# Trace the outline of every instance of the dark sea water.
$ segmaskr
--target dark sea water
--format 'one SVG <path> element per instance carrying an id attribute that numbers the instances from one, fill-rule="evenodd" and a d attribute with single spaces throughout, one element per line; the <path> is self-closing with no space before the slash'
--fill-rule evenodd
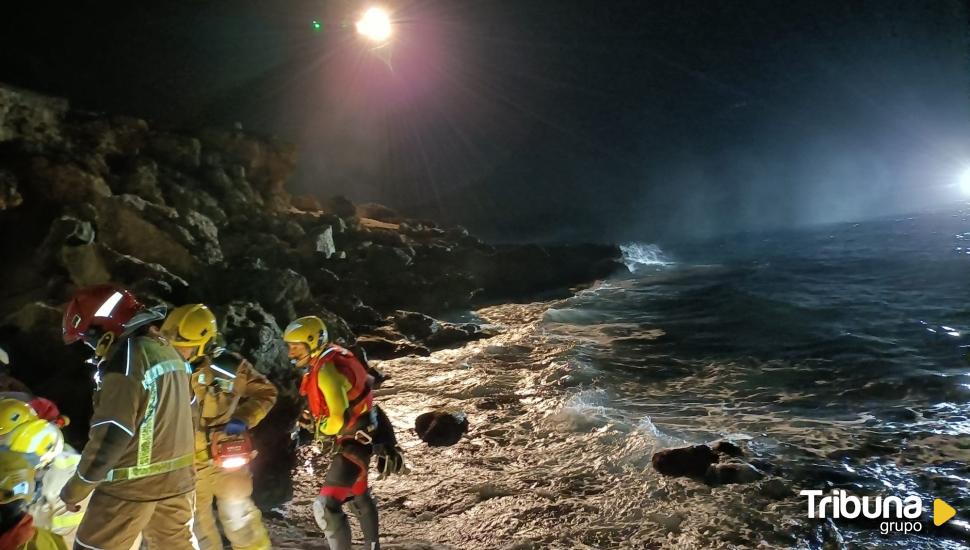
<path id="1" fill-rule="evenodd" d="M 547 311 L 541 328 L 548 338 L 573 341 L 568 359 L 584 376 L 569 406 L 650 430 L 663 446 L 705 442 L 724 437 L 744 442 L 760 469 L 789 483 L 803 504 L 791 521 L 807 522 L 807 499 L 797 494 L 800 489 L 843 489 L 860 496 L 920 495 L 925 506 L 920 534 L 881 534 L 877 523 L 839 519 L 818 526 L 830 532 L 818 544 L 852 547 L 966 548 L 970 507 L 970 259 L 970 205 L 946 211 L 794 231 L 729 237 L 711 242 L 675 245 L 630 244 L 623 246 L 630 271 Z M 932 499 L 940 497 L 958 510 L 957 519 L 939 529 L 932 524 Z M 730 515 L 736 510 L 707 510 Z"/>

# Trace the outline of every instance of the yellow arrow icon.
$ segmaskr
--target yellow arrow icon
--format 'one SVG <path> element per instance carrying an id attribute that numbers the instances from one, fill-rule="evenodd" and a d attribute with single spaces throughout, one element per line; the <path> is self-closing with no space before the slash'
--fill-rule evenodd
<path id="1" fill-rule="evenodd" d="M 950 505 L 938 498 L 934 500 L 933 511 L 933 520 L 935 526 L 940 526 L 953 518 L 956 514 L 956 510 Z"/>

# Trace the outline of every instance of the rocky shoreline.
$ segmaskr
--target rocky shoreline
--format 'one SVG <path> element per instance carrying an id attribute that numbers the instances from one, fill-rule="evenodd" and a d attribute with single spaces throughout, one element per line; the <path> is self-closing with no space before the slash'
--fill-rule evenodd
<path id="1" fill-rule="evenodd" d="M 257 432 L 259 499 L 268 507 L 290 498 L 284 482 L 293 459 L 285 439 L 297 413 L 296 374 L 287 366 L 279 328 L 298 315 L 319 314 L 326 319 L 336 342 L 361 348 L 373 359 L 420 356 L 496 334 L 496 329 L 473 323 L 449 323 L 436 319 L 487 305 L 561 296 L 621 269 L 619 249 L 606 245 L 488 245 L 460 227 L 441 227 L 428 220 L 408 220 L 380 205 L 357 205 L 341 197 L 290 196 L 285 187 L 297 164 L 297 151 L 287 143 L 234 128 L 170 129 L 137 118 L 72 110 L 68 101 L 0 85 L 0 251 L 4 256 L 4 284 L 0 292 L 0 343 L 11 355 L 14 375 L 57 403 L 76 420 L 66 429 L 69 442 L 82 445 L 90 412 L 91 372 L 81 364 L 85 350 L 64 347 L 60 340 L 60 307 L 76 287 L 109 281 L 127 286 L 148 302 L 172 305 L 203 301 L 217 313 L 227 346 L 245 354 L 282 389 L 278 405 Z"/>

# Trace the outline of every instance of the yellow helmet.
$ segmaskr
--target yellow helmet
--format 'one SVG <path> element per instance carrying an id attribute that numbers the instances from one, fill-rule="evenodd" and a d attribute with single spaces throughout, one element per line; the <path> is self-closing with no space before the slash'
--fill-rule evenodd
<path id="1" fill-rule="evenodd" d="M 35 487 L 35 470 L 24 456 L 16 452 L 0 451 L 0 505 L 22 500 L 29 504 L 32 500 Z"/>
<path id="2" fill-rule="evenodd" d="M 6 443 L 6 447 L 11 451 L 28 455 L 29 459 L 37 461 L 38 466 L 46 466 L 59 454 L 63 451 L 64 443 L 63 435 L 57 426 L 45 420 L 35 419 L 20 425 L 12 431 Z"/>
<path id="3" fill-rule="evenodd" d="M 33 408 L 25 402 L 14 398 L 4 398 L 0 400 L 0 437 L 4 436 L 10 433 L 18 426 L 31 420 L 37 419 L 37 415 Z"/>
<path id="4" fill-rule="evenodd" d="M 186 304 L 175 309 L 168 315 L 161 328 L 161 332 L 173 345 L 183 347 L 193 347 L 197 348 L 192 360 L 204 354 L 206 345 L 217 335 L 218 329 L 215 315 L 203 304 Z"/>
<path id="5" fill-rule="evenodd" d="M 302 343 L 307 344 L 311 353 L 313 353 L 323 348 L 328 341 L 328 333 L 326 325 L 319 317 L 313 316 L 305 316 L 292 321 L 285 329 L 283 333 L 283 340 L 288 343 Z"/>

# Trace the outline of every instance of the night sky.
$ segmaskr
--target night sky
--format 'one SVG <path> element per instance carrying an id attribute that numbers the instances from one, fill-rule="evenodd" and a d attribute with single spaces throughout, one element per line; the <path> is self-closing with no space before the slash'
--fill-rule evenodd
<path id="1" fill-rule="evenodd" d="M 353 33 L 355 14 L 370 3 L 355 1 L 206 1 L 127 2 L 101 1 L 17 3 L 6 7 L 0 25 L 0 81 L 69 97 L 78 108 L 137 114 L 176 128 L 241 121 L 248 130 L 281 135 L 301 146 L 301 164 L 292 188 L 325 196 L 342 193 L 356 201 L 380 201 L 413 214 L 464 224 L 487 237 L 502 239 L 663 240 L 760 228 L 851 220 L 959 201 L 955 180 L 970 163 L 970 100 L 967 2 L 962 0 L 878 1 L 414 0 L 382 3 L 394 12 L 395 40 L 376 51 Z"/>

